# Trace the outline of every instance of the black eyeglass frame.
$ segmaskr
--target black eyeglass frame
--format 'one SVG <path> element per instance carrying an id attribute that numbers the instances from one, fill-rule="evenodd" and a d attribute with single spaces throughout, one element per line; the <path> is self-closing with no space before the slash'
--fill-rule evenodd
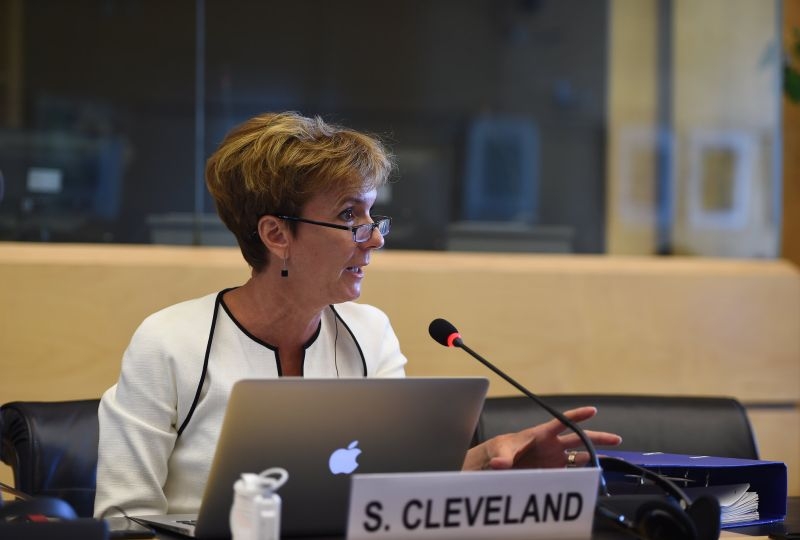
<path id="1" fill-rule="evenodd" d="M 348 226 L 326 222 L 324 222 L 293 216 L 278 215 L 274 217 L 285 220 L 305 223 L 337 229 L 351 231 L 354 243 L 361 243 L 369 241 L 372 236 L 372 233 L 376 228 L 383 238 L 388 235 L 391 229 L 391 216 L 376 215 L 372 216 L 373 222 L 352 226 Z M 369 229 L 368 235 L 361 241 L 356 238 L 359 230 L 364 230 Z M 385 229 L 385 232 L 380 229 Z"/>

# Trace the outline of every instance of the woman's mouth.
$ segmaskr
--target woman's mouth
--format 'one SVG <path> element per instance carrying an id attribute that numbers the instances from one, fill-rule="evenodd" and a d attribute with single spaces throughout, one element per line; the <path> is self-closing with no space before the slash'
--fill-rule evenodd
<path id="1" fill-rule="evenodd" d="M 348 272 L 361 276 L 363 275 L 363 271 L 361 266 L 351 266 L 344 269 Z"/>

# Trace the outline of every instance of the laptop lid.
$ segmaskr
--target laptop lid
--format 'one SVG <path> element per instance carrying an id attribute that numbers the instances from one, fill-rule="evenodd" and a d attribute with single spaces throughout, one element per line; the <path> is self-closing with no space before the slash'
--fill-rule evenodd
<path id="1" fill-rule="evenodd" d="M 289 472 L 288 481 L 277 491 L 282 500 L 281 536 L 341 535 L 345 532 L 350 488 L 350 473 L 443 471 L 460 469 L 475 429 L 488 388 L 488 380 L 484 378 L 408 378 L 391 379 L 316 379 L 294 378 L 243 380 L 234 385 L 227 407 L 220 436 L 196 524 L 195 537 L 216 538 L 230 536 L 229 514 L 233 499 L 233 485 L 243 472 L 258 473 L 270 467 L 282 467 Z"/>

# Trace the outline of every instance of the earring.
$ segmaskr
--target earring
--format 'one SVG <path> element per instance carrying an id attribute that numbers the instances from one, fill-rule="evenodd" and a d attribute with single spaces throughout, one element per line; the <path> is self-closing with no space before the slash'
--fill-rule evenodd
<path id="1" fill-rule="evenodd" d="M 284 278 L 288 277 L 288 273 L 287 260 L 285 257 L 283 260 L 283 266 L 281 270 L 281 277 Z"/>

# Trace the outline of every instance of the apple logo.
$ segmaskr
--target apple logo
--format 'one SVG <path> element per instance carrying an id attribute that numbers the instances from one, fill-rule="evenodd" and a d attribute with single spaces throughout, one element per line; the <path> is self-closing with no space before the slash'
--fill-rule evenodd
<path id="1" fill-rule="evenodd" d="M 331 453 L 329 460 L 329 468 L 332 474 L 350 474 L 358 467 L 357 458 L 361 452 L 361 449 L 357 448 L 358 440 L 351 442 L 347 448 L 340 448 Z"/>

